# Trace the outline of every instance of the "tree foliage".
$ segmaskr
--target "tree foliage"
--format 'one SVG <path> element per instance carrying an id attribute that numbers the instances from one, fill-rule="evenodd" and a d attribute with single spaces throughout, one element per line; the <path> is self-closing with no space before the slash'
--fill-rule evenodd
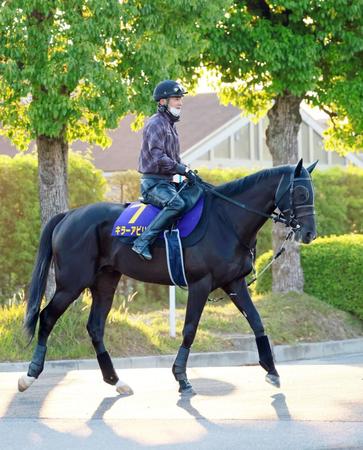
<path id="1" fill-rule="evenodd" d="M 0 3 L 0 120 L 2 125 L 0 133 L 6 136 L 19 148 L 25 149 L 31 140 L 41 135 L 52 137 L 64 136 L 67 143 L 79 139 L 106 147 L 110 142 L 105 130 L 117 127 L 120 119 L 128 113 L 136 113 L 140 122 L 141 114 L 150 114 L 155 108 L 150 96 L 156 83 L 165 78 L 172 77 L 192 79 L 192 66 L 199 63 L 199 56 L 206 43 L 201 37 L 201 30 L 214 21 L 224 1 L 195 0 L 191 1 L 178 0 L 168 3 L 162 0 L 131 0 L 127 1 L 107 0 L 17 0 Z"/>
<path id="2" fill-rule="evenodd" d="M 326 144 L 327 148 L 340 151 L 360 149 L 363 145 L 363 0 L 357 0 L 258 0 L 242 0 L 234 2 L 209 35 L 211 45 L 205 55 L 205 64 L 220 74 L 221 100 L 226 103 L 232 102 L 257 119 L 265 114 L 271 107 L 274 99 L 287 93 L 302 98 L 311 105 L 323 108 L 330 116 L 330 127 L 326 134 L 328 140 Z"/>

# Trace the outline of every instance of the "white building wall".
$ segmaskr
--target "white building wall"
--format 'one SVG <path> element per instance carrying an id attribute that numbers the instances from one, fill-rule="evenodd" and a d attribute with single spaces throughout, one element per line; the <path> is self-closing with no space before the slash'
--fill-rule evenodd
<path id="1" fill-rule="evenodd" d="M 268 123 L 267 117 L 261 119 L 258 124 L 254 124 L 249 120 L 238 115 L 206 138 L 183 153 L 182 159 L 193 167 L 222 168 L 242 166 L 252 168 L 272 167 L 272 160 L 266 144 L 265 133 Z M 335 165 L 344 166 L 349 162 L 363 167 L 363 161 L 355 155 L 348 155 L 344 159 L 335 152 L 328 152 L 324 150 L 322 137 L 323 129 L 303 108 L 301 112 L 303 122 L 298 135 L 299 156 L 304 158 L 305 163 L 310 163 L 319 158 L 319 168 L 325 168 Z M 239 135 L 243 136 L 248 141 L 248 148 L 241 148 L 241 144 L 238 140 Z M 247 156 L 242 158 L 237 156 L 242 153 Z M 225 151 L 228 143 L 229 152 Z M 248 127 L 247 132 L 242 128 Z"/>

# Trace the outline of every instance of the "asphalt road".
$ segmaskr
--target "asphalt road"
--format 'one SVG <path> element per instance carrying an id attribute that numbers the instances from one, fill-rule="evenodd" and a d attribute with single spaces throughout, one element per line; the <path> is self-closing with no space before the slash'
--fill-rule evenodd
<path id="1" fill-rule="evenodd" d="M 48 450 L 141 449 L 145 448 L 176 449 L 251 449 L 288 450 L 363 449 L 363 354 L 283 364 L 278 366 L 282 382 L 281 388 L 277 389 L 264 382 L 264 371 L 258 366 L 200 368 L 189 369 L 189 376 L 198 395 L 190 398 L 180 398 L 170 369 L 131 369 L 119 371 L 119 375 L 134 389 L 134 395 L 126 397 L 119 396 L 112 387 L 104 383 L 98 370 L 71 371 L 67 373 L 46 372 L 24 393 L 17 393 L 17 380 L 20 373 L 0 372 L 0 450 L 17 450 L 44 449 Z"/>

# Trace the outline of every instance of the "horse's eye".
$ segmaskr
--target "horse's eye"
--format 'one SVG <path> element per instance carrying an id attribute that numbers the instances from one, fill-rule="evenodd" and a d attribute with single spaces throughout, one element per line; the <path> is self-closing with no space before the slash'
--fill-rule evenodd
<path id="1" fill-rule="evenodd" d="M 294 188 L 294 192 L 293 194 L 294 198 L 294 202 L 296 205 L 301 204 L 303 204 L 307 202 L 309 198 L 309 193 L 308 189 L 303 186 L 298 186 Z"/>

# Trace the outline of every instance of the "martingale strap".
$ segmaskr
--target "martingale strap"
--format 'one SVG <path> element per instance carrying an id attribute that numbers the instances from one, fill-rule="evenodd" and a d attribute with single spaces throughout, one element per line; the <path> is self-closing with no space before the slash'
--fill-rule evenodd
<path id="1" fill-rule="evenodd" d="M 269 262 L 262 268 L 258 274 L 257 273 L 255 267 L 253 262 L 253 277 L 247 284 L 248 287 L 256 281 L 282 254 L 285 250 L 285 243 L 292 238 L 294 231 L 290 230 L 287 234 L 284 240 L 276 253 L 272 258 L 270 262 Z"/>

